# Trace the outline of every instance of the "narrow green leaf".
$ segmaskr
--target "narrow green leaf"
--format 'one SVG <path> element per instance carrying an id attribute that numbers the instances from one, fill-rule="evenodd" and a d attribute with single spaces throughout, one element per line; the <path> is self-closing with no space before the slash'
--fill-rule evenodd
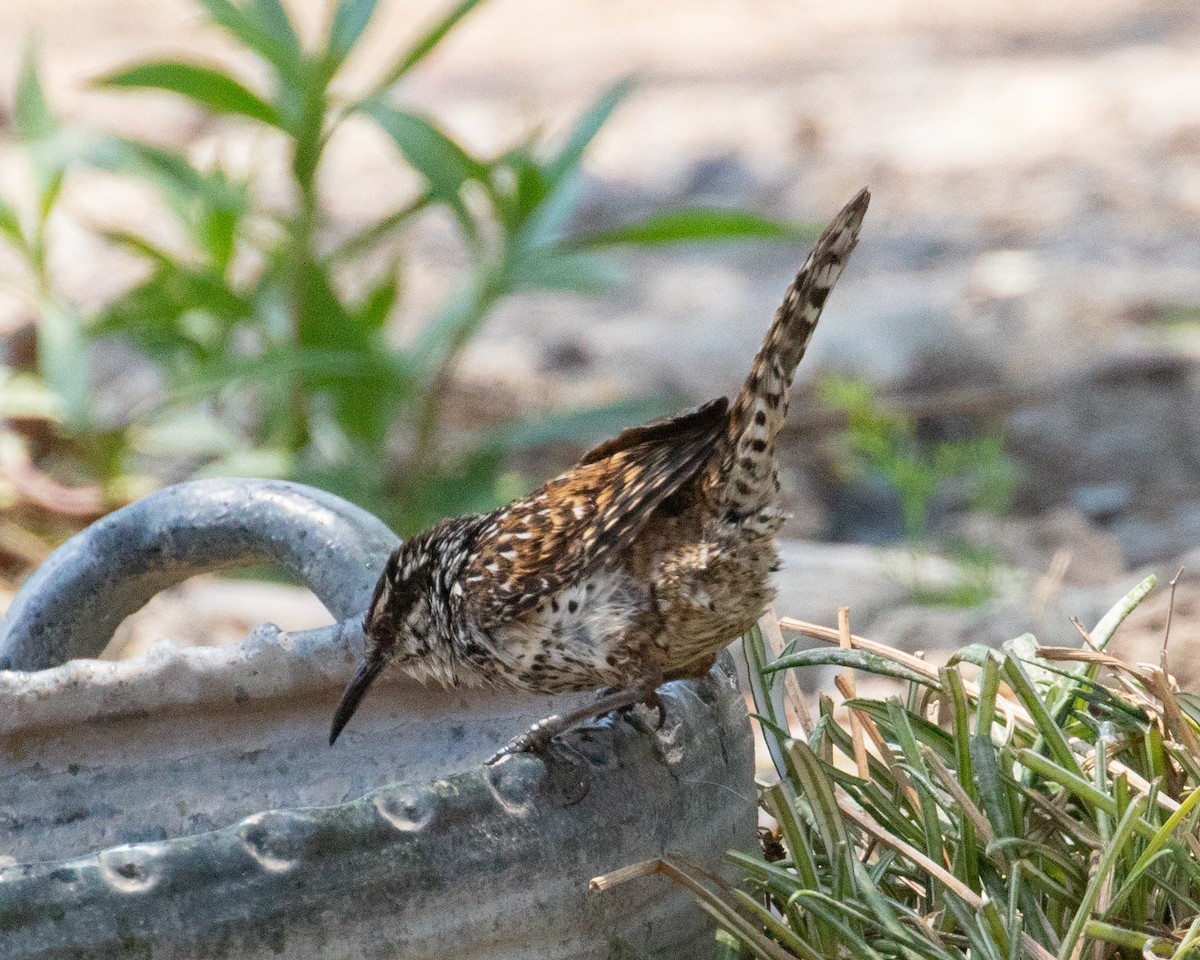
<path id="1" fill-rule="evenodd" d="M 16 210 L 4 199 L 0 197 L 0 233 L 9 239 L 18 250 L 27 251 L 26 239 Z"/>
<path id="2" fill-rule="evenodd" d="M 1162 952 L 1155 950 L 1155 946 L 1168 947 L 1168 941 L 1163 938 L 1156 937 L 1093 920 L 1085 923 L 1084 932 L 1089 938 L 1127 948 L 1145 957 L 1156 956 L 1164 956 Z"/>
<path id="3" fill-rule="evenodd" d="M 198 0 L 205 8 L 214 22 L 277 68 L 281 76 L 292 83 L 299 82 L 303 73 L 303 54 L 297 37 L 284 10 L 276 0 L 252 0 L 240 6 L 229 0 Z"/>
<path id="4" fill-rule="evenodd" d="M 571 249 L 591 249 L 625 245 L 649 247 L 685 243 L 755 239 L 795 242 L 816 236 L 816 231 L 809 227 L 798 227 L 744 210 L 694 208 L 666 211 L 623 226 L 570 237 L 564 244 Z"/>
<path id="5" fill-rule="evenodd" d="M 370 252 L 408 222 L 415 215 L 429 206 L 433 199 L 429 193 L 424 193 L 416 200 L 370 224 L 344 240 L 326 255 L 325 260 L 329 262 L 342 262 Z"/>
<path id="6" fill-rule="evenodd" d="M 404 368 L 392 358 L 349 350 L 313 348 L 280 348 L 252 356 L 225 356 L 186 377 L 180 377 L 176 390 L 179 399 L 190 401 L 209 395 L 227 387 L 245 383 L 267 384 L 286 381 L 289 376 L 301 374 L 320 380 L 344 379 L 351 380 L 358 378 L 372 382 L 381 377 L 401 379 L 406 375 Z"/>
<path id="7" fill-rule="evenodd" d="M 506 171 L 512 180 L 509 192 L 513 206 L 510 228 L 514 229 L 528 217 L 550 194 L 551 186 L 533 153 L 533 143 L 524 143 L 511 149 L 492 162 L 493 182 L 502 181 Z"/>
<path id="8" fill-rule="evenodd" d="M 1195 788 L 1181 803 L 1179 809 L 1175 811 L 1149 841 L 1126 877 L 1122 888 L 1115 894 L 1109 907 L 1110 911 L 1115 910 L 1120 907 L 1131 892 L 1139 878 L 1162 853 L 1175 832 L 1200 802 L 1200 788 Z"/>
<path id="9" fill-rule="evenodd" d="M 429 55 L 456 25 L 479 4 L 480 0 L 460 0 L 445 16 L 434 24 L 412 44 L 406 52 L 388 72 L 378 88 L 380 92 L 392 86 Z"/>
<path id="10" fill-rule="evenodd" d="M 1126 844 L 1132 837 L 1140 821 L 1141 814 L 1145 806 L 1145 797 L 1138 797 L 1125 812 L 1109 844 L 1103 850 L 1099 864 L 1091 879 L 1059 949 L 1058 958 L 1062 960 L 1076 956 L 1075 947 L 1084 932 L 1086 924 L 1093 919 L 1092 913 L 1101 892 L 1109 880 L 1117 859 L 1123 852 Z"/>
<path id="11" fill-rule="evenodd" d="M 1046 704 L 1016 658 L 1008 655 L 1005 659 L 1002 669 L 1003 676 L 1032 718 L 1038 730 L 1040 741 L 1048 748 L 1056 763 L 1076 776 L 1082 777 L 1082 771 L 1059 726 L 1051 716 Z"/>
<path id="12" fill-rule="evenodd" d="M 956 650 L 947 662 L 947 666 L 954 666 L 962 662 L 970 663 L 976 666 L 983 667 L 989 659 L 994 659 L 994 649 L 982 643 L 971 643 Z"/>
<path id="13" fill-rule="evenodd" d="M 1138 583 L 1132 590 L 1108 611 L 1091 632 L 1092 641 L 1102 650 L 1106 646 L 1119 627 L 1156 585 L 1157 579 L 1152 573 Z"/>
<path id="14" fill-rule="evenodd" d="M 989 936 L 990 940 L 995 946 L 995 953 L 1003 957 L 1008 957 L 1010 950 L 1010 944 L 1004 920 L 1000 915 L 993 898 L 987 897 L 980 912 L 981 927 Z"/>
<path id="15" fill-rule="evenodd" d="M 907 932 L 901 924 L 893 906 L 878 888 L 864 865 L 856 858 L 851 858 L 850 862 L 855 872 L 856 891 L 871 910 L 872 920 L 882 925 L 888 934 L 902 941 L 907 940 Z"/>
<path id="16" fill-rule="evenodd" d="M 975 780 L 970 749 L 969 709 L 966 694 L 959 668 L 946 667 L 938 669 L 942 688 L 948 695 L 943 702 L 951 709 L 950 722 L 953 726 L 956 761 L 955 769 L 960 781 L 974 801 L 978 796 L 978 785 Z"/>
<path id="17" fill-rule="evenodd" d="M 782 684 L 768 674 L 766 668 L 771 659 L 766 642 L 757 623 L 743 637 L 743 651 L 756 712 L 769 720 L 776 730 L 786 730 L 787 724 Z M 787 784 L 788 766 L 785 751 L 786 737 L 780 736 L 764 725 L 763 730 L 764 738 L 780 781 Z"/>
<path id="18" fill-rule="evenodd" d="M 996 836 L 1000 838 L 1013 836 L 1015 829 L 1008 801 L 1008 785 L 1003 782 L 996 750 L 989 736 L 971 735 L 969 739 L 969 749 L 974 777 L 978 785 L 978 794 Z"/>
<path id="19" fill-rule="evenodd" d="M 42 230 L 60 196 L 66 177 L 66 170 L 61 167 L 47 171 L 39 192 L 38 207 L 39 243 L 41 240 Z"/>
<path id="20" fill-rule="evenodd" d="M 386 322 L 396 301 L 399 285 L 399 273 L 392 273 L 369 291 L 363 302 L 354 314 L 363 329 L 373 331 L 381 330 Z"/>
<path id="21" fill-rule="evenodd" d="M 13 122 L 15 133 L 20 140 L 29 141 L 45 138 L 55 131 L 56 124 L 49 108 L 39 76 L 36 51 L 33 45 L 28 45 L 24 51 L 17 86 L 13 111 Z"/>
<path id="22" fill-rule="evenodd" d="M 1020 661 L 1030 678 L 1035 684 L 1047 686 L 1054 680 L 1054 674 L 1049 663 L 1038 655 L 1039 644 L 1036 637 L 1031 633 L 1025 633 L 1003 643 L 1002 650 L 1007 655 Z"/>
<path id="23" fill-rule="evenodd" d="M 548 251 L 534 251 L 510 263 L 513 290 L 566 290 L 587 293 L 603 292 L 624 281 L 628 275 L 623 266 L 604 256 L 591 253 L 555 253 Z"/>
<path id="24" fill-rule="evenodd" d="M 138 64 L 108 74 L 96 81 L 101 85 L 116 88 L 161 90 L 183 96 L 215 112 L 243 116 L 274 126 L 281 125 L 276 109 L 240 82 L 219 69 L 199 64 L 174 61 L 162 61 Z"/>
<path id="25" fill-rule="evenodd" d="M 1182 711 L 1193 724 L 1200 726 L 1200 695 L 1182 691 L 1176 694 L 1176 699 Z"/>
<path id="26" fill-rule="evenodd" d="M 739 907 L 742 913 L 756 918 L 763 928 L 786 949 L 789 956 L 798 957 L 810 957 L 814 960 L 819 959 L 806 943 L 779 918 L 748 895 L 745 891 L 733 889 L 730 894 L 735 905 Z"/>
<path id="27" fill-rule="evenodd" d="M 635 84 L 630 77 L 618 82 L 602 95 L 590 109 L 579 119 L 556 156 L 545 168 L 546 179 L 553 189 L 577 171 L 583 155 L 599 131 L 609 119 L 616 108 L 632 90 Z"/>
<path id="28" fill-rule="evenodd" d="M 577 208 L 583 193 L 583 188 L 578 178 L 569 178 L 552 188 L 540 170 L 535 173 L 526 168 L 520 173 L 514 207 L 511 212 L 509 229 L 516 231 L 516 246 L 521 250 L 534 251 L 549 247 L 557 247 L 562 250 L 568 249 L 561 241 L 567 224 Z"/>
<path id="29" fill-rule="evenodd" d="M 1100 650 L 1105 647 L 1121 624 L 1156 585 L 1155 575 L 1150 575 L 1141 581 L 1103 616 L 1090 634 L 1092 641 Z M 1080 663 L 1071 673 L 1078 678 L 1078 682 L 1063 681 L 1057 693 L 1048 704 L 1048 710 L 1057 724 L 1063 725 L 1077 701 L 1081 684 L 1095 681 L 1101 669 L 1098 664 Z"/>
<path id="30" fill-rule="evenodd" d="M 797 803 L 793 784 L 786 779 L 764 791 L 762 795 L 763 807 L 779 824 L 783 842 L 803 889 L 820 889 L 822 874 L 816 863 L 808 826 L 797 813 Z M 797 932 L 805 931 L 810 939 L 820 944 L 827 956 L 836 950 L 836 940 L 828 929 L 822 926 L 812 914 L 801 914 L 796 924 Z M 784 740 L 764 730 L 764 735 L 781 751 Z M 780 763 L 781 769 L 786 769 L 786 762 L 781 753 Z"/>
<path id="31" fill-rule="evenodd" d="M 892 729 L 904 753 L 905 760 L 915 774 L 917 781 L 916 788 L 920 801 L 913 813 L 920 819 L 923 828 L 918 841 L 927 855 L 936 862 L 943 857 L 944 840 L 938 815 L 938 808 L 931 785 L 931 775 L 920 748 L 907 712 L 896 697 L 887 701 L 887 707 Z M 895 795 L 908 801 L 908 793 L 896 787 Z M 936 752 L 930 750 L 931 754 L 936 758 Z"/>
<path id="32" fill-rule="evenodd" d="M 858 920 L 861 925 L 875 926 L 867 914 L 848 903 L 841 896 L 832 896 L 820 891 L 800 891 L 796 896 L 796 900 L 802 903 L 808 909 L 821 914 L 825 921 L 835 927 L 849 956 L 866 960 L 883 960 L 883 956 L 871 946 L 865 938 L 854 930 L 843 917 L 850 916 Z"/>
<path id="33" fill-rule="evenodd" d="M 790 776 L 800 788 L 803 796 L 811 806 L 817 832 L 821 836 L 826 854 L 833 869 L 833 891 L 841 898 L 850 888 L 852 879 L 845 859 L 853 849 L 845 822 L 837 805 L 832 782 L 821 761 L 806 742 L 794 740 L 787 745 L 786 753 Z"/>
<path id="34" fill-rule="evenodd" d="M 1055 873 L 1072 885 L 1081 884 L 1086 878 L 1086 863 L 1079 862 L 1078 854 L 1071 848 L 1066 848 L 1070 853 L 1046 843 L 1038 842 L 1025 837 L 1008 836 L 997 838 L 989 844 L 988 853 L 1003 852 L 1012 862 L 1024 858 L 1026 871 L 1030 862 L 1044 860 L 1054 869 Z M 1068 888 L 1055 883 L 1055 891 L 1061 895 L 1069 894 Z"/>
<path id="35" fill-rule="evenodd" d="M 1016 758 L 1018 762 L 1034 771 L 1039 775 L 1065 788 L 1077 797 L 1084 806 L 1101 809 L 1110 816 L 1115 816 L 1117 812 L 1116 801 L 1112 796 L 1097 790 L 1091 782 L 1082 776 L 1067 770 L 1033 750 L 1023 748 L 1016 751 Z M 1140 820 L 1136 825 L 1139 835 L 1149 839 L 1154 837 L 1156 831 L 1148 824 Z M 1101 846 L 1098 836 L 1094 841 L 1097 847 Z"/>
<path id="36" fill-rule="evenodd" d="M 806 826 L 796 812 L 794 791 L 790 782 L 782 781 L 764 790 L 762 799 L 764 808 L 778 823 L 784 845 L 798 874 L 798 879 L 804 888 L 815 889 L 820 886 L 819 872 L 813 859 Z"/>
<path id="37" fill-rule="evenodd" d="M 955 772 L 959 782 L 974 805 L 979 799 L 978 785 L 975 780 L 969 743 L 970 735 L 967 698 L 960 671 L 958 667 L 946 667 L 939 670 L 942 686 L 947 695 L 943 701 L 951 711 L 950 721 L 954 734 L 953 740 L 956 756 Z M 975 825 L 969 818 L 964 818 L 960 826 L 961 840 L 955 855 L 955 872 L 972 890 L 980 886 L 980 870 L 983 853 Z"/>
<path id="38" fill-rule="evenodd" d="M 997 700 L 999 685 L 999 661 L 994 655 L 990 655 L 981 663 L 982 669 L 979 680 L 979 692 L 976 703 L 976 720 L 975 735 L 990 742 L 997 709 Z"/>
<path id="39" fill-rule="evenodd" d="M 287 13 L 280 0 L 246 0 L 244 8 L 247 18 L 279 43 L 297 52 L 301 49 L 300 42 Z"/>
<path id="40" fill-rule="evenodd" d="M 109 138 L 94 159 L 95 166 L 117 173 L 143 176 L 162 191 L 165 197 L 179 208 L 194 204 L 198 200 L 210 207 L 237 210 L 245 207 L 244 185 L 231 183 L 221 175 L 205 173 L 197 169 L 181 154 L 129 139 Z"/>
<path id="41" fill-rule="evenodd" d="M 388 134 L 407 161 L 426 180 L 431 198 L 447 205 L 455 212 L 468 235 L 474 235 L 476 228 L 463 202 L 461 192 L 464 184 L 472 179 L 483 183 L 487 174 L 486 167 L 477 161 L 425 116 L 378 101 L 365 105 L 364 110 Z"/>
<path id="42" fill-rule="evenodd" d="M 786 669 L 794 669 L 820 665 L 829 665 L 858 670 L 920 684 L 935 689 L 940 689 L 939 685 L 928 677 L 878 654 L 863 650 L 821 647 L 792 654 L 781 658 L 766 666 L 764 671 L 771 673 Z"/>
<path id="43" fill-rule="evenodd" d="M 950 733 L 911 710 L 906 710 L 906 721 L 920 742 L 934 750 L 940 756 L 947 760 L 954 756 L 954 739 Z M 878 700 L 859 698 L 845 701 L 845 707 L 863 711 L 878 723 L 886 725 L 889 721 L 891 714 L 887 704 Z"/>
<path id="44" fill-rule="evenodd" d="M 377 0 L 339 0 L 332 21 L 329 34 L 328 51 L 332 59 L 332 65 L 334 69 L 343 62 L 353 49 L 370 22 L 375 11 Z"/>

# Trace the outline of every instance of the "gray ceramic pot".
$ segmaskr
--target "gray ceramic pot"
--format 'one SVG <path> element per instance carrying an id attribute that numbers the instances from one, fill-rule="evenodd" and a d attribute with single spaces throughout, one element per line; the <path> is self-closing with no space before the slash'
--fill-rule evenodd
<path id="1" fill-rule="evenodd" d="M 379 521 L 329 494 L 277 481 L 222 480 L 193 482 L 163 491 L 102 520 L 57 551 L 19 594 L 0 632 L 0 954 L 5 958 L 450 958 L 703 957 L 711 951 L 711 927 L 688 895 L 658 877 L 589 895 L 588 878 L 670 849 L 716 866 L 725 850 L 754 843 L 753 741 L 728 661 L 701 681 L 667 686 L 668 722 L 656 733 L 625 719 L 575 730 L 546 760 L 518 756 L 486 769 L 480 762 L 515 732 L 569 700 L 426 689 L 404 681 L 382 682 L 333 750 L 325 743 L 332 707 L 361 654 L 361 632 L 354 626 L 395 537 Z M 265 561 L 278 562 L 308 585 L 343 624 L 291 635 L 264 624 L 237 647 L 180 649 L 164 643 L 136 661 L 93 661 L 118 623 L 158 591 L 198 572 Z"/>

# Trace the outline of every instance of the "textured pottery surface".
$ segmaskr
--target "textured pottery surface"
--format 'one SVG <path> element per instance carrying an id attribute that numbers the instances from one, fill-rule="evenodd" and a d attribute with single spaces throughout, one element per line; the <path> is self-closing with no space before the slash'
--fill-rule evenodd
<path id="1" fill-rule="evenodd" d="M 62 548 L 26 586 L 0 632 L 0 666 L 0 694 L 0 954 L 9 957 L 575 958 L 707 956 L 712 929 L 689 895 L 659 877 L 636 881 L 601 895 L 587 892 L 590 877 L 672 849 L 716 866 L 724 850 L 753 844 L 755 820 L 752 738 L 727 658 L 704 680 L 667 686 L 668 722 L 657 733 L 630 719 L 575 730 L 546 760 L 518 756 L 486 769 L 481 761 L 522 727 L 568 701 L 383 682 L 333 750 L 325 744 L 332 707 L 362 652 L 355 620 L 395 539 L 377 520 L 330 495 L 277 481 L 201 481 L 162 492 L 104 520 Z M 272 559 L 309 585 L 342 624 L 290 635 L 264 624 L 237 646 L 181 649 L 163 642 L 138 659 L 116 662 L 64 658 L 96 656 L 117 624 L 156 591 L 202 571 Z"/>

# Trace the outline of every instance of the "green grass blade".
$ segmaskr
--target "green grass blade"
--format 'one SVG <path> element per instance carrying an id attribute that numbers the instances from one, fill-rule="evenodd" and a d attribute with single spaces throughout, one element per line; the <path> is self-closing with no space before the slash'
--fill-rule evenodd
<path id="1" fill-rule="evenodd" d="M 768 672 L 824 665 L 838 666 L 925 685 L 937 689 L 937 685 L 920 673 L 877 654 L 857 649 L 829 648 L 822 647 L 795 653 L 775 661 L 766 668 Z"/>
<path id="2" fill-rule="evenodd" d="M 1139 797 L 1129 806 L 1117 827 L 1111 842 L 1104 851 L 1084 893 L 1083 898 L 1059 949 L 1058 960 L 1075 960 L 1079 955 L 1077 947 L 1081 942 L 1087 922 L 1092 919 L 1092 912 L 1105 884 L 1109 882 L 1116 861 L 1134 834 L 1145 806 L 1145 797 Z"/>
<path id="3" fill-rule="evenodd" d="M 1058 724 L 1052 716 L 1045 701 L 1039 694 L 1018 660 L 1010 656 L 1005 658 L 1002 670 L 1004 678 L 1032 718 L 1038 731 L 1039 739 L 1059 766 L 1077 777 L 1082 777 L 1083 773 Z M 1035 750 L 1040 751 L 1035 745 Z"/>
<path id="4" fill-rule="evenodd" d="M 757 623 L 743 638 L 743 650 L 756 712 L 765 718 L 778 730 L 787 730 L 782 683 L 777 683 L 767 669 L 771 661 L 766 642 Z M 777 774 L 781 781 L 788 782 L 789 768 L 784 745 L 786 741 L 764 727 L 764 738 Z"/>
<path id="5" fill-rule="evenodd" d="M 1141 854 L 1130 870 L 1121 888 L 1115 894 L 1109 909 L 1114 912 L 1122 905 L 1138 880 L 1162 854 L 1172 835 L 1200 804 L 1200 788 L 1195 788 L 1185 799 L 1159 830 L 1150 838 Z M 1187 856 L 1186 852 L 1181 850 L 1178 855 Z"/>

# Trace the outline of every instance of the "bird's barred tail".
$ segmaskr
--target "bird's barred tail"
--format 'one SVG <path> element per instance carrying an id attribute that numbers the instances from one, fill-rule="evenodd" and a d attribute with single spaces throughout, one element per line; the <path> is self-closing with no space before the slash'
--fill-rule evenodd
<path id="1" fill-rule="evenodd" d="M 746 518 L 762 511 L 774 502 L 778 489 L 774 451 L 776 438 L 785 420 L 792 377 L 814 331 L 829 292 L 836 283 L 858 239 L 859 231 L 871 197 L 866 187 L 851 200 L 821 234 L 810 255 L 787 292 L 730 415 L 730 458 L 722 472 L 725 481 L 723 495 L 729 509 Z M 774 518 L 763 515 L 764 533 L 773 532 Z"/>

